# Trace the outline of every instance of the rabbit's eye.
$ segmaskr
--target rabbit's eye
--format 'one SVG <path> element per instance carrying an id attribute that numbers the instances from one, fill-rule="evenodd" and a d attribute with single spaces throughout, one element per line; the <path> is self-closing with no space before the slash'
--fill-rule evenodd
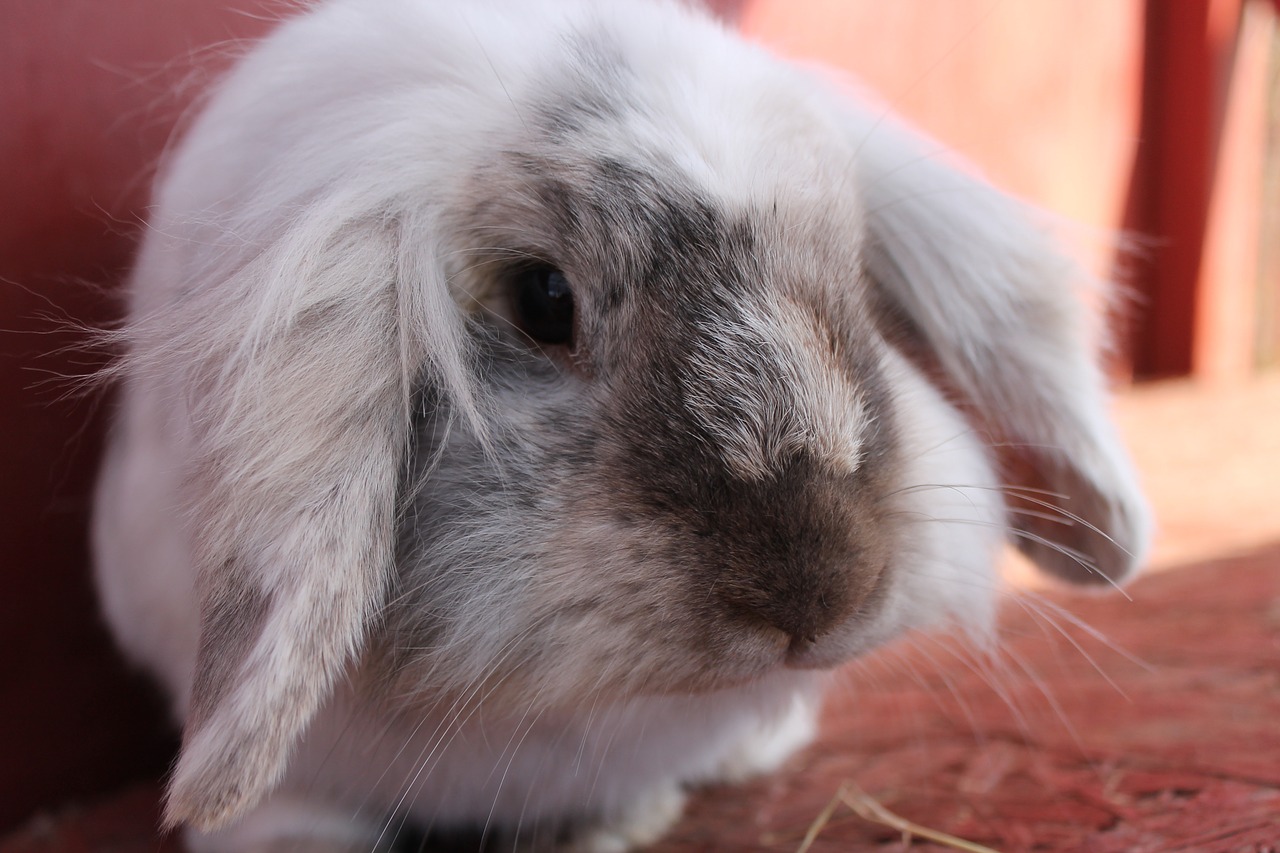
<path id="1" fill-rule="evenodd" d="M 536 342 L 547 345 L 572 345 L 574 326 L 574 302 L 571 289 L 566 277 L 560 270 L 546 266 L 537 266 L 520 271 L 515 278 L 515 306 L 517 323 L 521 330 Z"/>

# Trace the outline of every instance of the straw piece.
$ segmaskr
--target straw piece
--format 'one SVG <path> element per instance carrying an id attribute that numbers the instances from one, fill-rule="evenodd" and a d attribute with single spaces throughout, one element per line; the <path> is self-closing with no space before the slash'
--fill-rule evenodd
<path id="1" fill-rule="evenodd" d="M 843 804 L 864 820 L 887 826 L 902 832 L 906 844 L 914 836 L 967 853 L 1001 853 L 995 849 L 917 824 L 890 811 L 851 781 L 847 780 L 840 785 L 835 794 L 809 826 L 796 853 L 807 853 L 830 822 L 839 806 Z"/>
<path id="2" fill-rule="evenodd" d="M 796 853 L 806 853 L 815 841 L 830 820 L 835 811 L 844 800 L 847 783 L 842 785 L 809 827 Z"/>
<path id="3" fill-rule="evenodd" d="M 891 827 L 909 836 L 915 836 L 968 853 L 1000 853 L 992 848 L 914 823 L 890 811 L 852 782 L 845 782 L 838 791 L 836 797 L 863 819 Z"/>

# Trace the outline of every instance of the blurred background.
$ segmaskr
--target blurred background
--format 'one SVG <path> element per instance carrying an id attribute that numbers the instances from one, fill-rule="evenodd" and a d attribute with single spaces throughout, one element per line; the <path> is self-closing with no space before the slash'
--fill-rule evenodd
<path id="1" fill-rule="evenodd" d="M 1275 568 L 1280 522 L 1275 481 L 1280 473 L 1280 239 L 1280 44 L 1271 0 L 715 0 L 713 9 L 742 32 L 785 55 L 854 73 L 892 108 L 979 166 L 996 183 L 1078 224 L 1067 232 L 1098 275 L 1118 276 L 1128 294 L 1112 317 L 1118 331 L 1111 368 L 1121 390 L 1118 408 L 1162 519 L 1156 566 L 1183 565 L 1229 553 L 1258 552 Z M 77 328 L 102 326 L 118 315 L 113 290 L 127 266 L 145 213 L 152 168 L 189 102 L 225 67 L 230 45 L 262 34 L 295 3 L 264 0 L 0 0 L 0 502 L 0 836 L 66 803 L 91 801 L 163 773 L 174 745 L 154 695 L 117 660 L 95 613 L 87 563 L 86 521 L 107 402 L 67 381 L 102 364 Z M 1134 252 L 1117 253 L 1115 232 L 1124 231 Z"/>

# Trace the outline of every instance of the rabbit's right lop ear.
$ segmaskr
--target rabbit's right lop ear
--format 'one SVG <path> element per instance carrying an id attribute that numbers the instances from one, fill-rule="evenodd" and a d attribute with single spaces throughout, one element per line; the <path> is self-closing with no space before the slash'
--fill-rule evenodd
<path id="1" fill-rule="evenodd" d="M 406 397 L 397 340 L 392 236 L 367 225 L 323 230 L 322 245 L 278 244 L 227 280 L 191 297 L 187 333 L 204 348 L 189 354 L 186 376 L 194 415 L 191 431 L 198 454 L 185 476 L 201 610 L 201 642 L 182 752 L 171 782 L 165 816 L 168 824 L 188 823 L 205 831 L 222 825 L 243 813 L 278 782 L 293 745 L 362 641 L 367 620 L 381 606 L 393 542 L 394 503 L 406 440 Z"/>
<path id="2" fill-rule="evenodd" d="M 279 238 L 247 262 L 196 283 L 158 327 L 139 331 L 153 340 L 137 368 L 178 377 L 190 417 L 184 487 L 201 610 L 200 645 L 182 751 L 170 784 L 165 822 L 212 830 L 240 816 L 278 783 L 296 741 L 364 642 L 369 622 L 381 609 L 393 556 L 397 492 L 408 448 L 413 385 L 434 367 L 459 375 L 460 365 L 440 365 L 440 352 L 456 354 L 461 327 L 442 280 L 399 285 L 403 276 L 427 273 L 400 257 L 396 222 L 376 216 L 353 217 L 341 198 L 315 204 Z M 435 316 L 436 329 L 417 328 L 409 317 Z M 419 342 L 433 335 L 438 346 L 430 358 Z M 440 299 L 425 312 L 422 300 Z M 157 274 L 144 263 L 139 275 Z"/>
<path id="3" fill-rule="evenodd" d="M 1018 547 L 1048 572 L 1075 583 L 1114 583 L 1126 577 L 1141 560 L 1148 543 L 1150 520 L 1131 465 L 1107 414 L 1107 394 L 1083 311 L 1080 288 L 1084 275 L 1036 224 L 1034 212 L 942 159 L 938 148 L 879 115 L 864 114 L 852 117 L 861 200 L 867 216 L 867 268 L 884 301 L 918 353 L 993 445 L 1004 479 L 1010 531 Z"/>

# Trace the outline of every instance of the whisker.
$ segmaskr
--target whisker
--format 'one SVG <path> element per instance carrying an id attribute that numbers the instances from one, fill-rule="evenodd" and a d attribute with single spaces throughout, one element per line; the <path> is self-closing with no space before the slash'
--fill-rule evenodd
<path id="1" fill-rule="evenodd" d="M 500 686 L 505 676 L 489 688 L 489 692 L 476 699 L 488 681 L 487 673 L 495 671 L 520 645 L 528 633 L 512 637 L 487 668 L 481 670 L 458 695 L 450 707 L 445 712 L 411 764 L 410 769 L 400 786 L 401 794 L 392 808 L 392 815 L 401 813 L 430 770 L 461 732 L 463 726 L 475 716 L 487 696 Z M 398 758 L 428 719 L 424 714 L 423 719 L 413 730 L 398 753 Z M 389 828 L 389 822 L 379 839 L 380 843 Z M 380 780 L 390 769 L 390 764 Z"/>
<path id="2" fill-rule="evenodd" d="M 537 712 L 520 733 L 520 728 L 541 695 L 541 688 L 527 706 L 524 714 L 516 726 L 501 755 L 505 755 L 510 748 L 510 756 L 507 761 L 494 793 L 494 799 L 484 825 L 481 836 L 481 850 L 489 835 L 502 791 L 516 758 L 517 753 L 529 735 L 545 713 L 545 706 Z M 524 808 L 522 807 L 520 823 L 523 821 Z"/>
<path id="3" fill-rule="evenodd" d="M 1087 651 L 1080 642 L 1057 622 L 1060 617 L 1130 663 L 1148 672 L 1153 671 L 1153 667 L 1138 657 L 1112 642 L 1099 631 L 1063 609 L 1043 599 L 1028 593 L 1013 596 L 1012 600 L 1021 607 L 1032 617 L 1053 628 L 1056 633 L 1066 640 L 1117 693 L 1126 699 L 1130 698 L 1105 670 Z"/>
<path id="4" fill-rule="evenodd" d="M 1057 505 L 1025 495 L 1019 494 L 1019 498 L 1026 501 L 1049 509 L 1099 535 L 1128 556 L 1133 557 L 1133 553 L 1119 544 L 1116 540 L 1096 526 L 1079 516 Z"/>

